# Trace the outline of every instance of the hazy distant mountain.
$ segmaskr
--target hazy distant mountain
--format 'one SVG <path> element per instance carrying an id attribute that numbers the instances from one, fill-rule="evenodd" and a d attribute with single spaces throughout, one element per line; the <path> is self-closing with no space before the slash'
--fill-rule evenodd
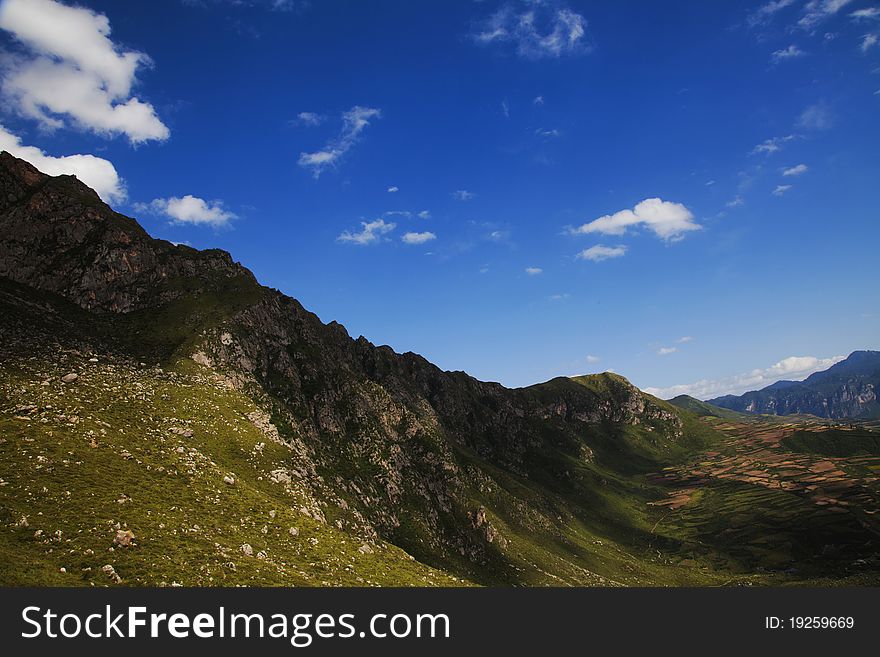
<path id="1" fill-rule="evenodd" d="M 776 415 L 807 414 L 828 418 L 871 418 L 880 417 L 880 404 L 877 393 L 880 382 L 880 351 L 856 351 L 844 360 L 823 371 L 812 374 L 803 381 L 779 381 L 760 390 L 747 392 L 742 395 L 728 395 L 709 400 L 710 404 L 735 411 Z"/>

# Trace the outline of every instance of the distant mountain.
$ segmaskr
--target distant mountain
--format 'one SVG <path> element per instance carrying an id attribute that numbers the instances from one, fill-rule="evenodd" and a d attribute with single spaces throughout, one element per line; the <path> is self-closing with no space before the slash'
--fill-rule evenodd
<path id="1" fill-rule="evenodd" d="M 700 417 L 716 417 L 730 420 L 747 421 L 751 418 L 747 414 L 720 407 L 685 394 L 683 394 L 668 400 L 669 403 L 681 409 L 691 412 Z"/>
<path id="2" fill-rule="evenodd" d="M 880 385 L 880 351 L 856 351 L 844 360 L 823 371 L 812 374 L 803 381 L 779 381 L 760 390 L 747 392 L 742 395 L 728 395 L 708 400 L 708 404 L 741 412 L 777 415 L 808 414 L 826 418 L 880 418 L 880 401 L 876 395 Z"/>

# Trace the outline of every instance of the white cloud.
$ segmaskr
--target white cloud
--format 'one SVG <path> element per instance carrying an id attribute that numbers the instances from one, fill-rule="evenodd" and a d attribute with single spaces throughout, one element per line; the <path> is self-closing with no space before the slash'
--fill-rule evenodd
<path id="1" fill-rule="evenodd" d="M 392 231 L 396 228 L 396 224 L 392 222 L 386 222 L 380 218 L 370 222 L 361 222 L 362 230 L 358 232 L 345 231 L 337 237 L 337 241 L 362 245 L 367 245 L 375 243 L 381 240 L 382 236 Z"/>
<path id="2" fill-rule="evenodd" d="M 586 19 L 581 15 L 561 5 L 557 1 L 536 2 L 527 0 L 523 3 L 511 3 L 506 5 L 480 24 L 478 30 L 473 36 L 475 41 L 482 44 L 499 43 L 511 44 L 519 56 L 533 59 L 549 57 L 554 58 L 589 50 L 586 40 Z"/>
<path id="3" fill-rule="evenodd" d="M 540 137 L 547 138 L 552 138 L 559 137 L 561 133 L 556 129 L 546 129 L 540 128 L 535 131 L 535 135 Z"/>
<path id="4" fill-rule="evenodd" d="M 0 149 L 29 162 L 42 172 L 52 176 L 63 175 L 74 175 L 81 181 L 96 191 L 106 203 L 116 203 L 124 201 L 127 195 L 123 180 L 119 176 L 113 164 L 109 161 L 90 154 L 79 154 L 57 157 L 49 156 L 37 147 L 22 145 L 20 139 L 0 124 Z"/>
<path id="5" fill-rule="evenodd" d="M 729 394 L 741 394 L 747 391 L 759 389 L 779 380 L 800 380 L 815 372 L 823 370 L 844 359 L 846 356 L 836 356 L 829 358 L 819 358 L 811 356 L 793 356 L 784 359 L 769 367 L 715 380 L 704 379 L 691 384 L 683 384 L 662 388 L 649 387 L 644 389 L 647 393 L 665 399 L 685 394 L 701 399 L 707 399 Z"/>
<path id="6" fill-rule="evenodd" d="M 851 12 L 850 17 L 854 20 L 860 21 L 861 20 L 880 20 L 880 7 L 870 7 Z"/>
<path id="7" fill-rule="evenodd" d="M 571 296 L 567 293 L 558 293 L 551 295 L 547 298 L 551 301 L 561 301 L 569 298 Z"/>
<path id="8" fill-rule="evenodd" d="M 795 45 L 790 45 L 784 49 L 774 51 L 771 56 L 774 62 L 779 62 L 804 56 L 806 53 Z"/>
<path id="9" fill-rule="evenodd" d="M 731 200 L 726 203 L 726 207 L 731 208 L 738 207 L 744 205 L 745 201 L 741 195 L 737 195 Z"/>
<path id="10" fill-rule="evenodd" d="M 808 166 L 804 164 L 800 164 L 783 170 L 783 176 L 789 177 L 802 175 L 808 171 Z"/>
<path id="11" fill-rule="evenodd" d="M 586 361 L 591 364 L 592 364 L 596 363 L 600 361 L 600 357 L 593 355 L 587 355 L 586 357 Z"/>
<path id="12" fill-rule="evenodd" d="M 782 145 L 797 138 L 795 135 L 786 135 L 788 136 L 770 138 L 755 146 L 751 152 L 753 154 L 771 154 L 781 150 Z"/>
<path id="13" fill-rule="evenodd" d="M 678 351 L 677 347 L 662 347 L 656 351 L 657 355 L 663 356 L 664 355 L 668 355 L 674 353 Z"/>
<path id="14" fill-rule="evenodd" d="M 772 0 L 766 4 L 763 5 L 749 15 L 747 19 L 748 24 L 752 27 L 763 24 L 773 17 L 779 11 L 793 4 L 797 0 Z"/>
<path id="15" fill-rule="evenodd" d="M 231 220 L 236 218 L 235 214 L 224 209 L 222 201 L 206 201 L 201 198 L 190 195 L 186 195 L 182 197 L 172 197 L 165 199 L 155 199 L 145 206 L 141 204 L 138 209 L 152 212 L 170 218 L 174 223 L 199 225 L 207 225 L 218 227 L 227 225 Z"/>
<path id="16" fill-rule="evenodd" d="M 650 198 L 639 203 L 632 209 L 621 210 L 612 215 L 607 215 L 575 228 L 569 229 L 569 233 L 575 235 L 598 233 L 609 235 L 623 235 L 629 227 L 643 224 L 663 240 L 680 240 L 686 232 L 701 229 L 700 225 L 695 223 L 693 215 L 684 205 L 655 198 Z"/>
<path id="17" fill-rule="evenodd" d="M 105 135 L 125 135 L 132 143 L 168 139 L 169 131 L 156 114 L 153 106 L 131 95 L 138 70 L 151 64 L 149 57 L 143 53 L 123 49 L 110 39 L 110 23 L 106 16 L 81 7 L 71 7 L 52 0 L 5 0 L 0 7 L 0 28 L 10 32 L 26 49 L 28 54 L 12 56 L 3 70 L 2 91 L 8 102 L 13 102 L 22 115 L 38 120 L 45 128 L 54 129 L 64 126 L 63 117 L 68 117 L 79 128 Z"/>
<path id="18" fill-rule="evenodd" d="M 579 259 L 589 260 L 593 262 L 600 262 L 605 260 L 624 256 L 627 251 L 627 247 L 622 245 L 611 247 L 599 244 L 582 251 L 575 256 Z"/>
<path id="19" fill-rule="evenodd" d="M 435 240 L 437 236 L 432 232 L 425 231 L 427 232 L 406 232 L 401 238 L 402 241 L 407 244 L 414 245 L 423 244 L 429 241 Z"/>
<path id="20" fill-rule="evenodd" d="M 424 210 L 417 212 L 413 212 L 406 210 L 393 210 L 384 212 L 383 215 L 389 217 L 398 216 L 406 218 L 411 218 L 416 217 L 420 219 L 428 219 L 432 216 L 428 210 Z"/>
<path id="21" fill-rule="evenodd" d="M 526 267 L 525 272 L 530 276 L 534 276 L 539 275 L 543 273 L 543 269 L 539 267 Z"/>
<path id="22" fill-rule="evenodd" d="M 681 344 L 682 343 L 687 343 L 692 341 L 695 339 L 691 336 L 681 336 L 676 342 Z"/>
<path id="23" fill-rule="evenodd" d="M 871 33 L 864 35 L 860 45 L 860 49 L 863 53 L 875 46 L 880 42 L 880 37 L 876 34 Z"/>
<path id="24" fill-rule="evenodd" d="M 451 194 L 454 199 L 461 201 L 467 201 L 473 199 L 476 195 L 476 194 L 466 190 L 456 190 Z"/>
<path id="25" fill-rule="evenodd" d="M 322 123 L 326 117 L 317 113 L 304 111 L 299 113 L 297 116 L 297 122 L 302 125 L 311 126 L 316 126 Z"/>
<path id="26" fill-rule="evenodd" d="M 806 30 L 812 30 L 819 24 L 835 14 L 841 9 L 850 3 L 853 0 L 809 0 L 805 6 L 804 14 L 798 21 L 798 26 Z"/>
<path id="27" fill-rule="evenodd" d="M 387 192 L 390 193 L 395 193 L 399 191 L 399 187 L 395 186 L 391 186 L 387 188 Z"/>
<path id="28" fill-rule="evenodd" d="M 370 124 L 370 119 L 381 118 L 381 113 L 379 109 L 359 106 L 355 106 L 342 114 L 342 129 L 338 137 L 331 141 L 321 150 L 314 152 L 301 152 L 298 162 L 299 165 L 312 170 L 313 175 L 317 180 L 325 169 L 336 166 L 343 157 L 357 142 L 364 129 Z"/>
<path id="29" fill-rule="evenodd" d="M 791 185 L 777 185 L 775 189 L 771 193 L 777 196 L 781 196 L 794 187 Z"/>
<path id="30" fill-rule="evenodd" d="M 822 130 L 830 128 L 833 124 L 833 118 L 832 113 L 825 103 L 820 102 L 806 108 L 799 117 L 798 124 L 801 128 L 812 130 Z"/>
<path id="31" fill-rule="evenodd" d="M 544 97 L 541 95 L 537 96 L 533 99 L 533 104 L 536 105 L 544 105 Z"/>

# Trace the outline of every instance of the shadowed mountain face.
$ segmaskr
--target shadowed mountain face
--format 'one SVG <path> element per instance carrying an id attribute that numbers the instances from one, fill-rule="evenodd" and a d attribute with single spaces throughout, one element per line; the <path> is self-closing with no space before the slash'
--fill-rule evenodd
<path id="1" fill-rule="evenodd" d="M 801 382 L 791 381 L 780 381 L 757 391 L 748 392 L 738 396 L 728 395 L 709 400 L 710 404 L 735 411 L 775 415 L 807 414 L 827 418 L 880 418 L 880 402 L 877 395 L 880 384 L 880 351 L 855 351 L 847 358 L 824 371 L 814 373 Z"/>
<path id="2" fill-rule="evenodd" d="M 586 552 L 594 535 L 570 530 L 571 518 L 599 527 L 607 500 L 621 492 L 596 493 L 594 484 L 616 468 L 641 472 L 656 467 L 657 459 L 676 458 L 708 440 L 709 431 L 700 427 L 688 434 L 675 408 L 641 393 L 621 377 L 609 374 L 575 380 L 562 378 L 519 391 L 476 380 L 460 372 L 444 372 L 417 355 L 374 346 L 362 337 L 354 341 L 338 323 L 324 324 L 292 298 L 262 286 L 224 251 L 200 251 L 151 238 L 135 221 L 114 212 L 73 176 L 49 177 L 5 152 L 0 158 L 0 275 L 7 280 L 5 298 L 9 317 L 41 312 L 47 322 L 62 315 L 74 318 L 65 330 L 54 329 L 54 343 L 76 335 L 123 357 L 169 367 L 184 360 L 209 368 L 260 404 L 291 451 L 290 471 L 312 500 L 316 516 L 339 516 L 341 526 L 364 537 L 379 537 L 402 547 L 420 560 L 485 583 L 547 580 L 540 572 L 556 561 L 552 577 L 575 584 L 606 580 L 585 567 L 596 558 Z M 36 307 L 31 290 L 49 294 Z"/>
<path id="3" fill-rule="evenodd" d="M 0 536 L 0 560 L 20 564 L 20 583 L 87 584 L 94 575 L 72 582 L 58 574 L 60 554 L 45 536 L 75 536 L 87 553 L 107 554 L 101 532 L 132 527 L 141 551 L 120 550 L 113 565 L 125 581 L 146 584 L 177 581 L 192 584 L 698 584 L 731 582 L 731 570 L 755 574 L 754 555 L 721 543 L 705 554 L 711 537 L 691 523 L 670 523 L 661 502 L 678 481 L 652 474 L 693 460 L 728 439 L 692 413 L 651 397 L 614 374 L 558 379 L 519 390 L 479 381 L 461 372 L 444 372 L 419 356 L 351 338 L 341 324 L 325 324 L 290 297 L 259 285 L 250 272 L 219 250 L 200 251 L 151 238 L 134 220 L 115 213 L 72 176 L 49 177 L 4 152 L 0 157 L 0 424 L 5 439 L 0 445 L 0 521 L 16 529 Z M 822 519 L 823 530 L 784 543 L 819 555 L 832 525 Z M 858 546 L 872 546 L 870 534 L 847 516 L 846 530 Z M 85 557 L 83 574 L 102 568 Z M 49 526 L 33 531 L 36 511 Z M 785 552 L 779 564 L 799 556 Z"/>

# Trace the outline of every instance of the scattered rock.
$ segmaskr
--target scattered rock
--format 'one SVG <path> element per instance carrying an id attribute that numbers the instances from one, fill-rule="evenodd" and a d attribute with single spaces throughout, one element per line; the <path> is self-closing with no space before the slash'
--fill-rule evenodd
<path id="1" fill-rule="evenodd" d="M 130 530 L 123 530 L 121 529 L 116 531 L 116 534 L 113 543 L 121 547 L 128 547 L 132 545 L 135 537 L 134 533 Z"/>
<path id="2" fill-rule="evenodd" d="M 98 358 L 92 357 L 94 358 L 90 358 L 88 362 L 93 363 L 97 363 L 98 361 L 99 363 Z"/>
<path id="3" fill-rule="evenodd" d="M 291 536 L 296 536 L 300 533 L 299 532 L 298 528 L 294 527 L 290 527 L 288 531 Z"/>
<path id="4" fill-rule="evenodd" d="M 249 556 L 253 556 L 254 552 L 252 546 L 246 543 L 240 546 L 240 550 L 244 555 Z"/>
<path id="5" fill-rule="evenodd" d="M 266 551 L 259 551 L 256 555 L 257 559 L 264 560 L 269 557 Z"/>
<path id="6" fill-rule="evenodd" d="M 223 478 L 223 482 L 228 485 L 231 486 L 235 485 L 235 478 L 229 475 L 225 475 Z"/>
<path id="7" fill-rule="evenodd" d="M 364 544 L 358 548 L 358 552 L 362 553 L 363 554 L 371 554 L 375 551 L 366 543 Z"/>
<path id="8" fill-rule="evenodd" d="M 67 384 L 76 382 L 79 379 L 78 374 L 74 373 L 68 373 L 61 377 L 62 382 Z"/>
<path id="9" fill-rule="evenodd" d="M 115 570 L 115 568 L 110 564 L 105 564 L 101 569 L 113 582 L 118 584 L 122 582 L 121 578 Z"/>
<path id="10" fill-rule="evenodd" d="M 23 515 L 22 515 L 16 524 L 16 527 L 22 528 L 26 528 L 29 527 L 27 516 Z"/>

